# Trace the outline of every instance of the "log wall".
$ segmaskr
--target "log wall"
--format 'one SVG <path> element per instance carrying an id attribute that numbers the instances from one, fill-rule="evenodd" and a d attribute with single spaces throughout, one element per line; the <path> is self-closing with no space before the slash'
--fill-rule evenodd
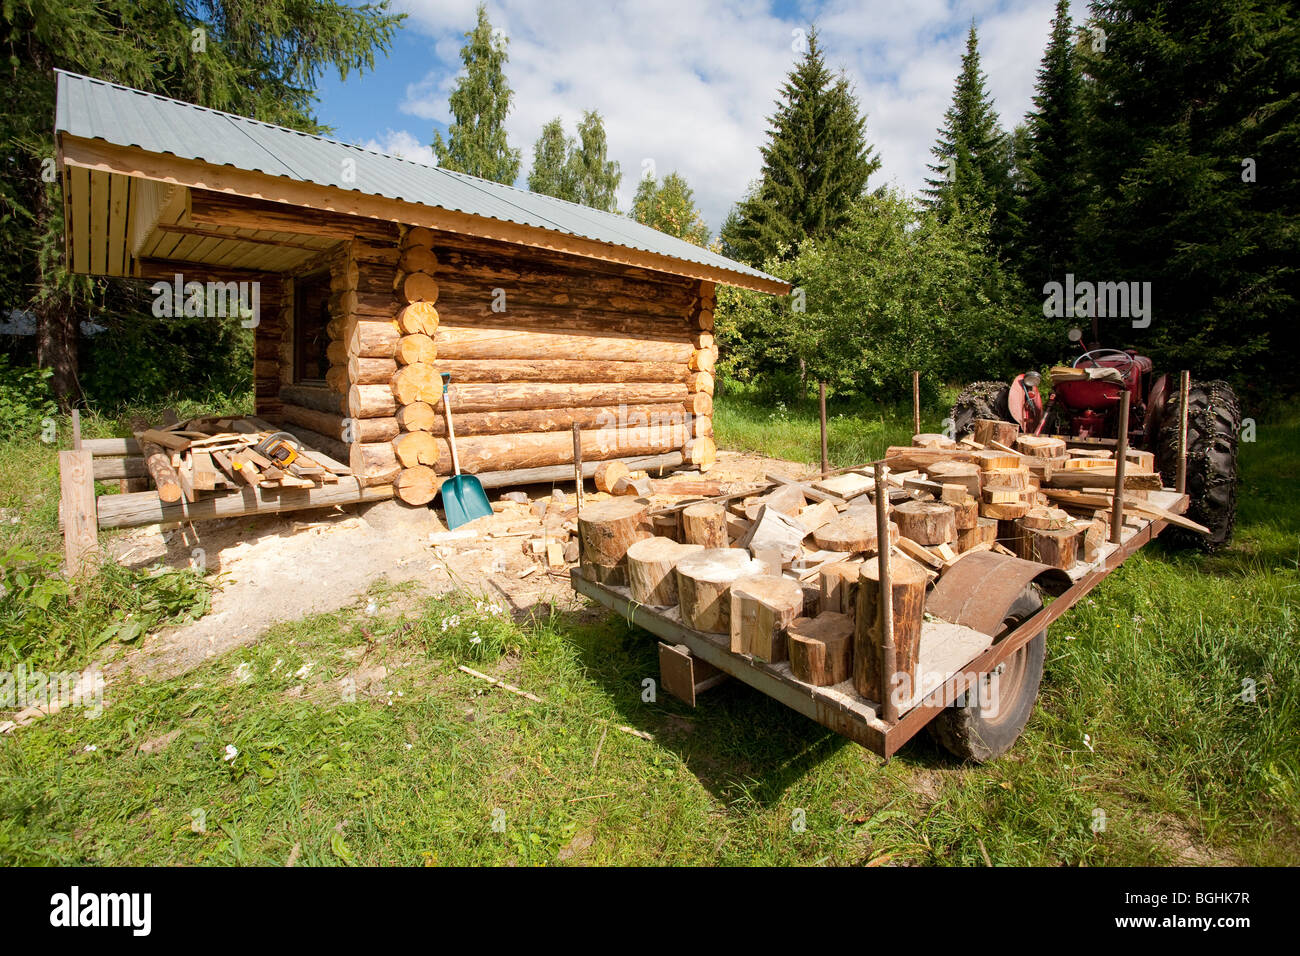
<path id="1" fill-rule="evenodd" d="M 711 420 L 715 347 L 713 339 L 714 284 L 631 267 L 416 228 L 394 227 L 392 237 L 355 236 L 331 260 L 330 370 L 326 390 L 277 382 L 276 419 L 305 438 L 346 448 L 351 469 L 364 485 L 394 484 L 397 495 L 416 505 L 432 500 L 443 477 L 452 473 L 440 373 L 451 373 L 451 396 L 462 471 L 473 473 L 504 472 L 572 463 L 572 424 L 581 427 L 584 462 L 680 453 L 685 460 L 706 471 L 716 459 Z M 282 328 L 287 346 L 291 376 L 292 336 Z"/>

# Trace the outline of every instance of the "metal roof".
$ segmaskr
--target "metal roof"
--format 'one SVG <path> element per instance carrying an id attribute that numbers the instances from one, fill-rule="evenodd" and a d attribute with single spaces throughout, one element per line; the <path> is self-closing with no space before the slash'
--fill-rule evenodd
<path id="1" fill-rule="evenodd" d="M 352 145 L 75 74 L 57 70 L 56 132 L 220 166 L 229 166 L 303 182 L 561 232 L 610 245 L 634 249 L 776 282 L 783 282 L 750 267 L 661 232 L 627 217 Z"/>

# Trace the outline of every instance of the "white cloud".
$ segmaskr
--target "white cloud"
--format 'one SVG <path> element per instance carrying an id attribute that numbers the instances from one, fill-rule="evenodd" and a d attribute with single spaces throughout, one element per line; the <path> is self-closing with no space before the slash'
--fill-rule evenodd
<path id="1" fill-rule="evenodd" d="M 508 78 L 515 95 L 507 126 L 512 144 L 523 150 L 525 176 L 541 125 L 559 114 L 572 134 L 583 109 L 598 109 L 605 119 L 612 157 L 623 165 L 622 209 L 628 206 L 645 158 L 653 159 L 660 175 L 678 169 L 693 187 L 702 212 L 715 230 L 761 167 L 760 146 L 778 88 L 795 59 L 790 31 L 808 24 L 740 0 L 618 0 L 597 6 L 575 0 L 492 0 L 488 17 L 510 37 Z M 910 191 L 921 188 L 936 130 L 949 103 L 970 19 L 976 18 L 989 86 L 1008 129 L 1020 120 L 1030 104 L 1035 73 L 1049 29 L 1053 0 L 827 0 L 805 7 L 817 23 L 830 65 L 845 68 L 855 83 L 872 142 L 884 162 L 872 185 L 890 181 Z M 421 120 L 449 121 L 447 97 L 455 82 L 463 33 L 474 26 L 476 0 L 399 0 L 398 7 L 412 14 L 406 26 L 431 38 L 429 68 L 423 76 L 413 76 L 403 93 L 402 111 Z M 388 131 L 384 140 L 429 153 L 410 133 Z"/>
<path id="2" fill-rule="evenodd" d="M 427 165 L 437 165 L 431 146 L 407 130 L 396 130 L 388 129 L 380 139 L 370 139 L 360 144 L 363 148 L 376 151 Z"/>

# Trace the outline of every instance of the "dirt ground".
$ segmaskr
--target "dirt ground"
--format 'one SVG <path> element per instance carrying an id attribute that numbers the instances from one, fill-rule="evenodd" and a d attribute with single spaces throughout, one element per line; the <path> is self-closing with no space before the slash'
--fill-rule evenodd
<path id="1" fill-rule="evenodd" d="M 274 623 L 338 609 L 356 601 L 375 581 L 415 582 L 415 600 L 460 588 L 485 595 L 517 612 L 554 600 L 563 605 L 577 600 L 568 583 L 567 567 L 549 567 L 544 554 L 534 554 L 530 542 L 566 539 L 575 524 L 563 514 L 576 503 L 570 486 L 534 486 L 490 492 L 495 513 L 448 532 L 438 510 L 409 508 L 395 502 L 255 518 L 227 519 L 177 527 L 150 526 L 125 533 L 113 541 L 112 556 L 123 565 L 145 567 L 161 562 L 176 567 L 199 563 L 220 577 L 211 612 L 193 624 L 154 633 L 107 668 L 109 678 L 124 670 L 155 677 L 175 676 L 238 647 L 253 643 Z M 806 465 L 739 453 L 722 452 L 707 476 L 683 470 L 662 476 L 670 481 L 707 479 L 721 483 L 724 495 L 763 481 L 768 470 L 799 478 L 812 472 Z M 661 507 L 682 499 L 657 494 L 650 499 L 652 507 Z M 526 495 L 527 503 L 507 499 L 509 491 Z M 588 481 L 586 500 L 608 497 L 594 492 Z"/>

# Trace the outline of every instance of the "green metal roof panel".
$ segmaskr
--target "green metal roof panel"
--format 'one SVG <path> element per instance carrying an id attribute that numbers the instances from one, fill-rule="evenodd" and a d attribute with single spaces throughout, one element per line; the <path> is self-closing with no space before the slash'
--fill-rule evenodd
<path id="1" fill-rule="evenodd" d="M 339 142 L 63 71 L 57 71 L 56 131 L 117 145 L 316 184 L 540 228 L 775 281 L 762 272 L 619 215 Z"/>

